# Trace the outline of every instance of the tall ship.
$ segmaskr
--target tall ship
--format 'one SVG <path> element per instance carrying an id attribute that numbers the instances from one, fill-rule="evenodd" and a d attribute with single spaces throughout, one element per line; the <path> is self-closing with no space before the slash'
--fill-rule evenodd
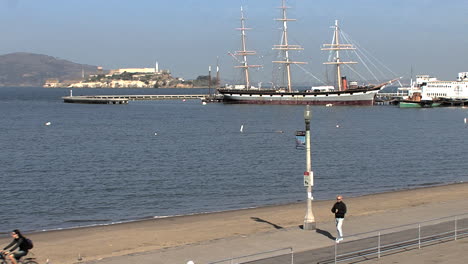
<path id="1" fill-rule="evenodd" d="M 243 84 L 218 89 L 218 93 L 223 96 L 222 101 L 226 103 L 253 104 L 276 104 L 299 105 L 307 104 L 310 105 L 373 105 L 376 93 L 392 81 L 375 85 L 360 85 L 356 82 L 348 82 L 341 72 L 341 66 L 348 64 L 356 64 L 356 62 L 348 61 L 342 61 L 340 57 L 340 51 L 356 49 L 350 44 L 341 44 L 339 39 L 340 33 L 340 28 L 335 20 L 333 40 L 331 44 L 324 44 L 323 50 L 334 52 L 333 61 L 323 63 L 336 66 L 336 86 L 323 86 L 313 87 L 308 90 L 293 90 L 291 72 L 291 65 L 295 65 L 306 64 L 306 62 L 300 62 L 292 60 L 290 53 L 304 49 L 299 45 L 293 45 L 289 43 L 288 36 L 288 22 L 296 20 L 287 17 L 287 11 L 286 0 L 282 0 L 282 17 L 276 20 L 282 22 L 282 32 L 281 43 L 273 46 L 273 50 L 280 50 L 282 60 L 272 61 L 283 66 L 286 83 L 283 87 L 266 89 L 262 89 L 252 86 L 250 82 L 249 68 L 254 67 L 259 67 L 259 65 L 248 65 L 246 56 L 255 54 L 255 52 L 246 50 L 245 21 L 243 13 L 241 15 L 241 36 L 242 50 L 233 55 L 241 56 L 242 60 L 238 60 L 240 64 L 238 67 L 243 69 L 245 83 Z"/>

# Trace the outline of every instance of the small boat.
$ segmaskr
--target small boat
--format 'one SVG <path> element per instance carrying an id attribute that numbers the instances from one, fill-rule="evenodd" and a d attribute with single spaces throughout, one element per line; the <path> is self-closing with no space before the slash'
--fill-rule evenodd
<path id="1" fill-rule="evenodd" d="M 438 107 L 442 104 L 440 103 L 439 103 L 431 101 L 418 101 L 420 102 L 404 100 L 399 103 L 399 107 L 402 108 L 425 108 Z"/>
<path id="2" fill-rule="evenodd" d="M 420 92 L 416 92 L 406 99 L 400 101 L 399 103 L 399 107 L 402 108 L 426 108 L 437 107 L 441 105 L 441 103 L 437 101 L 435 101 L 431 98 L 423 98 Z"/>

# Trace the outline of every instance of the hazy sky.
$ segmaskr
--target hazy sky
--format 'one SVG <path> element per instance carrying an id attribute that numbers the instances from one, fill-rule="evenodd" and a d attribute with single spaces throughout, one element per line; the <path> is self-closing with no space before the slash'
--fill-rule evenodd
<path id="1" fill-rule="evenodd" d="M 218 55 L 222 76 L 233 79 L 237 72 L 233 68 L 235 61 L 227 53 L 238 50 L 240 45 L 239 31 L 234 30 L 239 27 L 240 5 L 244 7 L 247 25 L 253 29 L 247 32 L 249 49 L 256 50 L 260 55 L 250 61 L 255 64 L 264 64 L 266 68 L 252 72 L 257 81 L 270 82 L 272 73 L 271 66 L 272 45 L 279 42 L 279 24 L 273 20 L 280 17 L 280 0 L 71 0 L 0 0 L 0 55 L 15 52 L 30 52 L 48 55 L 84 64 L 99 65 L 107 69 L 130 67 L 154 67 L 155 60 L 159 62 L 160 68 L 169 69 L 175 76 L 190 79 L 207 74 L 208 65 L 215 66 Z M 304 51 L 293 55 L 294 59 L 310 62 L 305 68 L 317 75 L 324 71 L 321 63 L 327 56 L 320 50 L 321 44 L 330 42 L 332 34 L 330 27 L 337 18 L 344 31 L 398 75 L 409 76 L 412 67 L 414 74 L 430 74 L 446 80 L 453 80 L 459 71 L 468 71 L 468 0 L 288 0 L 289 17 L 299 19 L 289 24 L 291 41 L 304 47 Z M 296 73 L 296 80 L 308 80 L 302 74 Z"/>

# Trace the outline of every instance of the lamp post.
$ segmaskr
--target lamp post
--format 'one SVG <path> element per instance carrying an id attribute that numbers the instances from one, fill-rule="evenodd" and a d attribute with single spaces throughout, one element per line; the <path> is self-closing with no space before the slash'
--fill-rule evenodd
<path id="1" fill-rule="evenodd" d="M 307 210 L 303 226 L 304 230 L 316 230 L 316 225 L 315 220 L 312 209 L 312 202 L 313 198 L 312 195 L 313 177 L 313 173 L 311 169 L 311 158 L 310 135 L 310 126 L 311 114 L 310 107 L 311 106 L 307 105 L 304 114 L 305 125 L 306 133 L 305 132 L 306 139 L 306 170 L 304 173 L 304 183 L 307 188 Z"/>

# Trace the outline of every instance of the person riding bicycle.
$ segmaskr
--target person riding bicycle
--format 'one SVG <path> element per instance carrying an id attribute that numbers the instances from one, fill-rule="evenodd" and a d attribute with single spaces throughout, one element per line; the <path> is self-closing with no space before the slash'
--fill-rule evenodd
<path id="1" fill-rule="evenodd" d="M 13 237 L 13 241 L 8 245 L 1 251 L 2 255 L 8 256 L 11 261 L 12 264 L 17 264 L 19 259 L 22 257 L 27 255 L 29 250 L 28 249 L 28 245 L 26 239 L 21 233 L 18 229 L 16 229 L 12 231 L 11 236 Z M 15 250 L 18 249 L 18 251 L 14 252 L 13 251 Z"/>

